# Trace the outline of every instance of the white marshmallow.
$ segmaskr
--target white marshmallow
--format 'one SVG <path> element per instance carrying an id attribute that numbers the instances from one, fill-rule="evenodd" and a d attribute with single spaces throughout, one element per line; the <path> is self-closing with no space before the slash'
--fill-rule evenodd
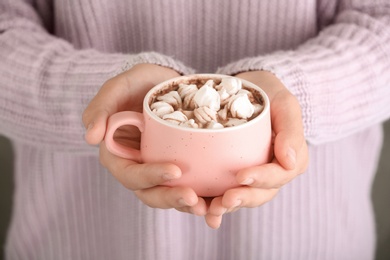
<path id="1" fill-rule="evenodd" d="M 197 121 L 201 123 L 201 124 L 205 124 L 213 120 L 216 121 L 217 119 L 217 113 L 216 111 L 204 106 L 205 107 L 196 108 L 194 111 L 194 116 L 196 117 Z"/>
<path id="2" fill-rule="evenodd" d="M 215 111 L 218 111 L 220 108 L 220 97 L 218 93 L 211 85 L 213 81 L 209 82 L 211 81 L 209 80 L 197 91 L 194 97 L 194 100 L 197 107 L 201 107 L 206 106 Z"/>
<path id="3" fill-rule="evenodd" d="M 183 84 L 179 84 L 178 94 L 179 94 L 182 100 L 183 106 L 184 109 L 188 109 L 192 110 L 195 109 L 195 105 L 194 98 L 195 95 L 198 90 L 197 86 L 193 84 L 189 85 Z"/>
<path id="4" fill-rule="evenodd" d="M 158 97 L 157 96 L 157 100 L 168 103 L 169 104 L 176 110 L 177 108 L 181 107 L 182 101 L 182 100 L 178 92 L 176 91 L 170 91 L 170 92 Z"/>
<path id="5" fill-rule="evenodd" d="M 186 85 L 188 84 L 180 83 L 179 86 L 178 90 L 177 90 L 181 98 L 183 99 L 189 94 L 197 91 L 198 89 L 196 85 L 194 84 Z"/>
<path id="6" fill-rule="evenodd" d="M 160 102 L 156 102 L 152 104 L 151 103 L 150 109 L 151 107 L 152 112 L 161 118 L 165 115 L 173 112 L 174 110 L 174 108 L 169 104 L 168 103 L 159 101 Z"/>
<path id="7" fill-rule="evenodd" d="M 233 118 L 229 118 L 229 120 L 223 125 L 226 127 L 231 127 L 243 124 L 247 122 L 247 120 L 243 119 Z"/>
<path id="8" fill-rule="evenodd" d="M 253 105 L 254 109 L 254 112 L 252 116 L 252 117 L 256 117 L 257 116 L 261 113 L 264 108 L 264 106 L 260 104 L 255 104 Z"/>
<path id="9" fill-rule="evenodd" d="M 188 119 L 190 120 L 180 123 L 180 126 L 191 128 L 199 128 L 198 124 L 196 123 L 194 119 Z"/>
<path id="10" fill-rule="evenodd" d="M 192 128 L 204 128 L 215 129 L 239 125 L 245 123 L 252 118 L 260 114 L 265 107 L 257 102 L 252 92 L 242 88 L 242 82 L 238 79 L 231 77 L 221 79 L 220 85 L 216 86 L 213 80 L 208 80 L 199 90 L 196 84 L 179 84 L 177 91 L 172 91 L 156 98 L 158 101 L 150 105 L 152 111 L 158 116 L 174 124 Z"/>
<path id="11" fill-rule="evenodd" d="M 224 106 L 224 108 L 219 110 L 218 113 L 219 118 L 222 120 L 227 120 L 228 108 L 227 106 Z"/>
<path id="12" fill-rule="evenodd" d="M 187 116 L 182 113 L 183 112 L 177 111 L 175 111 L 169 114 L 164 115 L 162 118 L 165 120 L 177 125 L 188 120 Z"/>
<path id="13" fill-rule="evenodd" d="M 254 108 L 247 95 L 243 94 L 239 94 L 239 95 L 232 96 L 228 104 L 228 107 L 231 113 L 234 118 L 244 119 L 248 119 L 252 116 L 254 112 Z"/>
<path id="14" fill-rule="evenodd" d="M 226 90 L 224 89 L 220 89 L 222 90 L 218 90 L 218 94 L 220 95 L 220 103 L 221 105 L 225 105 L 229 100 L 230 96 Z"/>
<path id="15" fill-rule="evenodd" d="M 221 124 L 215 121 L 210 121 L 207 126 L 207 129 L 221 129 L 225 127 Z"/>
<path id="16" fill-rule="evenodd" d="M 230 77 L 226 77 L 222 79 L 220 84 L 216 87 L 216 89 L 221 90 L 225 90 L 229 95 L 233 95 L 237 93 L 241 88 L 242 90 L 242 82 L 238 78 Z"/>

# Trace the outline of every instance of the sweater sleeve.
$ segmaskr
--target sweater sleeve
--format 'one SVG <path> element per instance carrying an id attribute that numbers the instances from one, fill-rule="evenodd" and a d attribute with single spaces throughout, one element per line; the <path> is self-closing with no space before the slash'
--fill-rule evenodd
<path id="1" fill-rule="evenodd" d="M 255 70 L 266 70 L 275 74 L 298 99 L 302 108 L 305 132 L 305 136 L 310 143 L 317 144 L 336 140 L 386 120 L 390 115 L 390 2 L 383 0 L 346 0 L 340 2 L 333 22 L 323 28 L 317 36 L 304 43 L 294 50 L 280 51 L 261 56 L 242 59 L 219 69 L 217 73 L 234 74 L 239 72 Z M 321 12 L 320 16 L 328 12 Z"/>
<path id="2" fill-rule="evenodd" d="M 82 112 L 104 82 L 116 73 L 140 63 L 152 63 L 172 68 L 182 74 L 186 74 L 192 72 L 183 65 L 170 57 L 156 53 L 141 53 L 134 55 L 126 55 L 118 53 L 103 53 L 92 49 L 78 50 L 69 43 L 48 33 L 41 18 L 32 6 L 21 0 L 3 0 L 0 4 L 0 114 L 0 134 L 7 136 L 14 140 L 33 144 L 52 149 L 68 150 L 84 152 L 91 150 L 85 142 L 83 136 L 85 131 L 81 119 Z"/>

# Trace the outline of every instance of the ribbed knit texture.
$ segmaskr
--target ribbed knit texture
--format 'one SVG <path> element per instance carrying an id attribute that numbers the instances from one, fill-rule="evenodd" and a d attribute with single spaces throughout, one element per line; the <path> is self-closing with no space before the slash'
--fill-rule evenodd
<path id="1" fill-rule="evenodd" d="M 379 124 L 390 117 L 390 3 L 386 0 L 287 0 L 262 1 L 248 0 L 183 1 L 165 0 L 120 0 L 116 1 L 48 0 L 1 0 L 0 7 L 0 132 L 13 140 L 16 161 L 13 217 L 6 246 L 7 259 L 143 259 L 216 259 L 276 259 L 373 259 L 375 243 L 375 232 L 370 195 L 371 182 L 376 170 L 382 135 Z M 308 171 L 284 187 L 275 199 L 260 208 L 242 210 L 226 216 L 220 230 L 210 230 L 201 218 L 171 210 L 151 209 L 144 205 L 100 166 L 96 148 L 85 144 L 81 113 L 103 83 L 112 76 L 137 64 L 145 62 L 170 67 L 183 74 L 198 72 L 234 74 L 243 71 L 263 69 L 275 73 L 299 100 L 302 110 L 306 137 L 310 144 L 310 163 Z"/>

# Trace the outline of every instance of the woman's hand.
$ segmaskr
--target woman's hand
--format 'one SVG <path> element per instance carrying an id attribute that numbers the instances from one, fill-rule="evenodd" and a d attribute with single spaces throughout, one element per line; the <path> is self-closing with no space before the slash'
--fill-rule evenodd
<path id="1" fill-rule="evenodd" d="M 168 68 L 151 64 L 140 64 L 127 71 L 107 81 L 92 100 L 83 113 L 83 122 L 87 130 L 85 138 L 88 143 L 92 145 L 100 144 L 100 161 L 123 186 L 135 192 L 139 199 L 147 205 L 154 208 L 175 208 L 180 211 L 186 212 L 190 212 L 197 215 L 205 215 L 207 211 L 205 200 L 198 197 L 192 189 L 187 187 L 172 187 L 158 186 L 168 180 L 177 179 L 181 177 L 181 170 L 175 165 L 167 163 L 151 164 L 142 164 L 115 156 L 108 151 L 103 141 L 106 130 L 106 126 L 108 117 L 118 112 L 126 110 L 142 112 L 142 105 L 144 97 L 151 88 L 161 82 L 180 75 L 177 72 Z M 139 131 L 134 127 L 122 127 L 115 132 L 115 140 L 124 144 L 139 149 L 140 137 Z"/>
<path id="2" fill-rule="evenodd" d="M 273 132 L 273 151 L 274 157 L 270 163 L 241 170 L 236 177 L 237 181 L 245 186 L 226 191 L 223 196 L 215 198 L 211 201 L 209 211 L 205 218 L 208 225 L 213 228 L 218 228 L 222 221 L 223 214 L 235 211 L 243 207 L 247 207 L 251 208 L 260 206 L 274 198 L 281 187 L 305 171 L 308 165 L 308 151 L 306 142 L 304 136 L 303 125 L 300 106 L 297 100 L 273 74 L 265 71 L 252 71 L 235 75 L 238 77 L 249 81 L 261 87 L 269 96 L 271 108 L 270 107 Z"/>

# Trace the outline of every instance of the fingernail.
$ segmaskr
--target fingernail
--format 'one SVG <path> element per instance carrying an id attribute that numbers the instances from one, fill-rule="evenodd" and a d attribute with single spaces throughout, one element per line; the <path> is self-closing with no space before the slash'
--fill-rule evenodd
<path id="1" fill-rule="evenodd" d="M 164 173 L 162 176 L 163 179 L 168 181 L 171 180 L 176 179 L 180 176 L 178 174 L 174 173 Z"/>
<path id="2" fill-rule="evenodd" d="M 241 182 L 242 185 L 250 185 L 254 183 L 254 179 L 252 178 L 248 178 Z"/>
<path id="3" fill-rule="evenodd" d="M 241 200 L 237 200 L 232 206 L 233 207 L 231 207 L 226 211 L 230 213 L 235 211 L 239 209 L 239 208 L 242 203 L 242 202 Z"/>
<path id="4" fill-rule="evenodd" d="M 94 123 L 93 122 L 91 123 L 87 126 L 87 133 L 89 131 L 94 127 Z"/>
<path id="5" fill-rule="evenodd" d="M 237 200 L 233 205 L 231 208 L 232 209 L 234 209 L 238 207 L 242 204 L 242 201 L 241 200 Z"/>
<path id="6" fill-rule="evenodd" d="M 228 209 L 223 207 L 224 208 L 222 208 L 217 212 L 210 213 L 210 215 L 217 216 L 221 216 L 228 212 Z"/>
<path id="7" fill-rule="evenodd" d="M 295 167 L 296 161 L 296 154 L 295 150 L 290 147 L 289 149 L 288 147 L 287 154 L 288 158 L 289 158 L 291 163 L 293 167 Z"/>
<path id="8" fill-rule="evenodd" d="M 182 206 L 191 206 L 182 198 L 178 200 L 179 204 Z"/>

